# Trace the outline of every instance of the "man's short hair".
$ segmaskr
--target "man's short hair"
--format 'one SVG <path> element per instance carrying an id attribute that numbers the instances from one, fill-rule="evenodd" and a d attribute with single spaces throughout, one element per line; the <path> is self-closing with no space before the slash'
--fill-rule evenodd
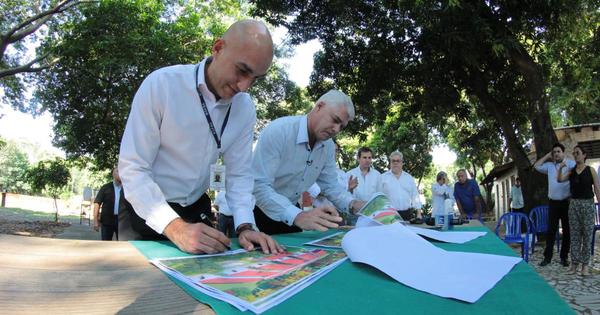
<path id="1" fill-rule="evenodd" d="M 372 155 L 372 150 L 368 147 L 364 146 L 360 148 L 359 148 L 357 152 L 357 158 L 359 159 L 361 158 L 361 154 L 363 153 L 370 152 Z"/>
<path id="2" fill-rule="evenodd" d="M 402 162 L 403 160 L 403 155 L 400 151 L 396 150 L 392 152 L 389 156 L 389 160 L 391 161 L 391 160 L 394 156 L 398 156 Z"/>
<path id="3" fill-rule="evenodd" d="M 467 177 L 468 177 L 467 174 L 466 169 L 459 169 L 456 173 L 457 178 L 459 176 L 457 175 L 461 172 L 464 172 Z"/>
<path id="4" fill-rule="evenodd" d="M 552 150 L 557 147 L 561 148 L 562 152 L 565 152 L 565 148 L 563 144 L 559 143 L 555 143 L 552 147 Z"/>
<path id="5" fill-rule="evenodd" d="M 329 106 L 340 106 L 342 105 L 346 107 L 349 118 L 350 121 L 354 119 L 355 113 L 354 106 L 351 99 L 344 93 L 338 90 L 331 89 L 317 100 L 317 104 L 322 101 Z"/>

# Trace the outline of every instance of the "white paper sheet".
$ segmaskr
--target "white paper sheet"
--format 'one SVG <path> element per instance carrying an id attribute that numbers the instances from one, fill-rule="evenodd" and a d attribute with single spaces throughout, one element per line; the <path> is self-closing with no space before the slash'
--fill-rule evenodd
<path id="1" fill-rule="evenodd" d="M 453 231 L 443 231 L 445 232 L 435 230 L 412 226 L 407 226 L 407 228 L 416 233 L 423 236 L 440 241 L 451 243 L 463 244 L 464 243 L 485 235 L 488 232 L 483 232 Z"/>
<path id="2" fill-rule="evenodd" d="M 474 303 L 507 274 L 522 258 L 485 254 L 457 252 L 450 252 L 436 247 L 401 224 L 393 224 L 353 229 L 346 234 L 342 242 L 342 247 L 352 262 L 366 263 L 380 270 L 396 280 L 410 287 L 442 297 L 453 298 L 467 302 Z"/>

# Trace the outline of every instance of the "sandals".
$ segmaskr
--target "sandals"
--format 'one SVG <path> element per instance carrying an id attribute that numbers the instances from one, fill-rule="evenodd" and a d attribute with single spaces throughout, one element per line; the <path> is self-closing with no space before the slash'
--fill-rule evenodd
<path id="1" fill-rule="evenodd" d="M 585 268 L 585 265 L 583 269 L 582 267 L 581 275 L 584 276 L 588 276 L 590 275 L 589 268 Z"/>

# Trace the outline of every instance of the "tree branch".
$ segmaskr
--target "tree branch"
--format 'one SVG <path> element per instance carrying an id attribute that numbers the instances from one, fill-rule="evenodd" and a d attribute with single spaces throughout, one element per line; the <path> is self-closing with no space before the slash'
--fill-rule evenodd
<path id="1" fill-rule="evenodd" d="M 45 11 L 39 13 L 27 19 L 11 29 L 3 36 L 8 40 L 15 38 L 17 38 L 15 41 L 22 38 L 29 34 L 26 34 L 19 38 L 20 30 L 25 29 L 21 32 L 26 32 L 30 29 L 29 25 L 36 23 L 36 21 L 41 20 L 45 21 L 53 15 L 64 11 L 75 5 L 79 5 L 80 1 L 68 0 L 63 0 L 56 5 L 52 8 Z M 39 25 L 36 29 L 42 25 L 38 23 L 34 25 Z M 13 41 L 9 41 L 9 43 L 15 42 Z"/>
<path id="2" fill-rule="evenodd" d="M 38 57 L 23 65 L 7 69 L 0 70 L 0 79 L 5 77 L 19 73 L 26 72 L 38 72 L 48 68 L 54 64 L 58 60 L 55 60 L 48 64 L 40 67 L 33 67 L 33 65 L 41 61 L 49 56 L 49 53 L 47 53 Z"/>
<path id="3" fill-rule="evenodd" d="M 63 0 L 52 8 L 39 13 L 27 19 L 0 36 L 0 58 L 4 56 L 4 52 L 9 45 L 20 40 L 36 31 L 50 19 L 54 15 L 65 11 L 82 3 L 87 3 L 96 2 L 98 1 L 78 0 L 79 1 L 71 0 Z"/>

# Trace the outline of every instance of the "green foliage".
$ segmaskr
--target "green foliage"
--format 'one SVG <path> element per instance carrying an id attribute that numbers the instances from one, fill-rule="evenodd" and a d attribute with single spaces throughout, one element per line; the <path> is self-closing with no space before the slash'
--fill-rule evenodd
<path id="1" fill-rule="evenodd" d="M 26 84 L 31 83 L 32 74 L 47 68 L 54 60 L 51 51 L 39 54 L 33 52 L 31 47 L 46 40 L 47 36 L 45 27 L 50 23 L 61 24 L 68 15 L 68 9 L 88 1 L 84 0 L 65 0 L 61 1 L 51 0 L 28 1 L 20 0 L 2 0 L 0 4 L 0 87 L 3 91 L 2 101 L 18 109 L 25 111 L 24 93 Z"/>
<path id="2" fill-rule="evenodd" d="M 255 100 L 257 105 L 257 119 L 260 121 L 270 121 L 282 116 L 306 114 L 314 104 L 309 98 L 305 90 L 297 86 L 295 83 L 288 79 L 288 75 L 280 65 L 274 63 L 270 68 L 265 79 L 259 81 L 251 88 L 249 92 Z"/>
<path id="3" fill-rule="evenodd" d="M 448 126 L 447 119 L 462 123 L 467 120 L 474 129 L 458 135 L 456 142 L 473 139 L 477 146 L 470 147 L 465 154 L 483 161 L 490 153 L 478 150 L 478 141 L 485 139 L 485 148 L 497 143 L 498 129 L 502 134 L 503 142 L 523 178 L 533 178 L 523 139 L 526 135 L 532 135 L 538 154 L 549 151 L 556 139 L 551 122 L 548 94 L 550 73 L 560 74 L 554 70 L 562 58 L 547 58 L 548 47 L 558 41 L 566 42 L 573 33 L 573 28 L 565 27 L 585 15 L 598 16 L 600 7 L 597 1 L 445 1 L 384 1 L 316 2 L 254 0 L 256 7 L 255 14 L 266 17 L 269 22 L 287 27 L 295 44 L 317 38 L 323 45 L 323 50 L 315 56 L 315 68 L 311 77 L 310 94 L 315 95 L 332 86 L 340 87 L 349 93 L 357 105 L 357 123 L 350 125 L 350 132 L 360 136 L 360 141 L 365 141 L 372 126 L 383 126 L 397 103 L 403 104 L 416 116 L 420 115 L 429 125 L 447 136 L 446 128 L 462 128 L 462 125 Z M 524 182 L 525 201 L 543 198 L 543 186 Z M 589 78 L 597 78 L 597 63 L 591 61 Z M 594 100 L 594 93 L 586 93 L 589 97 L 578 103 L 589 106 L 589 99 Z M 570 111 L 592 116 L 589 112 L 580 109 Z M 597 25 L 588 25 L 588 30 L 597 31 Z M 581 82 L 573 82 L 574 88 Z"/>
<path id="4" fill-rule="evenodd" d="M 391 109 L 385 122 L 381 125 L 374 127 L 375 131 L 369 144 L 376 158 L 374 164 L 379 170 L 387 169 L 389 154 L 396 150 L 402 152 L 404 164 L 403 169 L 412 175 L 418 181 L 432 171 L 432 157 L 430 153 L 434 144 L 431 129 L 426 123 L 421 116 L 410 113 L 399 106 Z"/>
<path id="5" fill-rule="evenodd" d="M 547 49 L 543 57 L 551 65 L 549 73 L 550 86 L 549 91 L 552 104 L 553 124 L 557 126 L 572 125 L 591 123 L 600 121 L 600 54 L 600 12 L 597 8 L 584 11 L 576 20 L 569 20 L 563 19 L 559 21 L 561 28 L 569 31 L 569 36 L 560 36 L 546 45 Z"/>
<path id="6" fill-rule="evenodd" d="M 50 71 L 45 71 L 40 78 L 36 97 L 42 109 L 51 112 L 56 123 L 54 144 L 66 150 L 69 157 L 81 157 L 89 154 L 96 158 L 98 169 L 109 169 L 116 161 L 118 148 L 133 96 L 144 77 L 157 67 L 189 61 L 199 53 L 207 50 L 209 41 L 205 36 L 199 37 L 185 49 L 178 41 L 192 36 L 185 26 L 195 18 L 192 13 L 176 23 L 165 23 L 161 21 L 165 8 L 161 1 L 113 1 L 107 0 L 81 9 L 81 17 L 53 31 L 57 43 L 54 48 L 61 58 Z"/>
<path id="7" fill-rule="evenodd" d="M 44 192 L 53 197 L 55 208 L 55 221 L 58 221 L 58 211 L 57 199 L 64 190 L 63 188 L 68 184 L 71 177 L 66 161 L 60 158 L 56 158 L 53 160 L 49 160 L 41 161 L 35 166 L 29 169 L 25 175 L 34 192 Z"/>
<path id="8" fill-rule="evenodd" d="M 56 158 L 52 160 L 40 161 L 38 164 L 31 168 L 26 172 L 26 176 L 33 191 L 38 192 L 44 192 L 56 199 L 66 185 L 68 184 L 71 177 L 66 161 L 60 158 Z"/>
<path id="9" fill-rule="evenodd" d="M 98 170 L 110 169 L 116 161 L 120 142 L 133 97 L 141 82 L 150 72 L 161 67 L 177 64 L 197 62 L 209 54 L 213 42 L 224 33 L 230 24 L 246 15 L 248 8 L 245 3 L 232 0 L 219 0 L 208 2 L 184 2 L 152 0 L 103 0 L 83 8 L 68 23 L 57 25 L 50 30 L 53 40 L 42 47 L 41 51 L 53 50 L 61 57 L 49 71 L 44 71 L 38 80 L 38 89 L 35 95 L 37 102 L 29 111 L 49 111 L 56 122 L 54 144 L 63 149 L 70 159 L 92 158 Z M 305 93 L 291 82 L 281 67 L 274 65 L 270 70 L 266 79 L 259 83 L 252 93 L 257 102 L 259 122 L 266 121 L 284 114 L 302 112 L 308 105 Z"/>
<path id="10" fill-rule="evenodd" d="M 26 154 L 13 142 L 2 142 L 5 144 L 0 147 L 0 184 L 6 191 L 16 193 L 25 193 L 30 189 L 29 185 L 24 177 L 29 166 L 29 162 Z"/>

